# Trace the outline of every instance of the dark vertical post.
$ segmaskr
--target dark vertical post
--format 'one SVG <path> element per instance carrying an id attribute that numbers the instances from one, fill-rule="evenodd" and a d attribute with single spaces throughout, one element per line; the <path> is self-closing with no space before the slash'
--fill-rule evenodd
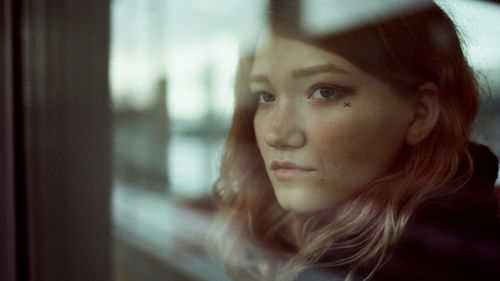
<path id="1" fill-rule="evenodd" d="M 13 45 L 13 5 L 12 0 L 0 0 L 0 10 L 3 14 L 0 18 L 0 109 L 0 280 L 11 281 L 17 280 L 16 230 L 15 194 L 14 153 L 14 104 Z"/>
<path id="2" fill-rule="evenodd" d="M 24 216 L 18 218 L 22 240 L 19 245 L 26 245 L 26 262 L 28 267 L 24 269 L 22 280 L 72 281 L 85 280 L 111 280 L 110 194 L 111 186 L 111 151 L 110 144 L 111 126 L 110 103 L 108 88 L 109 13 L 110 3 L 105 0 L 25 0 L 19 2 L 21 19 L 19 28 L 21 53 L 21 101 L 22 123 L 18 124 L 22 146 L 23 180 L 16 187 L 20 192 L 18 201 L 23 204 Z"/>

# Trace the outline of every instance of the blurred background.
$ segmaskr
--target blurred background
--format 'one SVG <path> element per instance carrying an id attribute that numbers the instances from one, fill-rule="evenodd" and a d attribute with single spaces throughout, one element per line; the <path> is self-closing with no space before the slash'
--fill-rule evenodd
<path id="1" fill-rule="evenodd" d="M 250 40 L 262 22 L 267 1 L 236 1 L 230 0 L 202 1 L 115 0 L 111 2 L 111 32 L 110 79 L 114 126 L 113 133 L 113 155 L 114 171 L 112 201 L 113 232 L 115 241 L 115 280 L 227 280 L 222 271 L 207 260 L 204 250 L 204 235 L 208 231 L 214 208 L 210 200 L 211 187 L 217 176 L 221 153 L 232 114 L 233 99 L 232 88 L 239 55 L 239 43 Z"/>
<path id="2" fill-rule="evenodd" d="M 240 43 L 253 37 L 264 20 L 267 1 L 209 0 L 174 1 L 140 0 L 113 0 L 111 6 L 112 24 L 110 77 L 114 124 L 113 149 L 114 172 L 112 202 L 115 249 L 115 280 L 225 280 L 222 274 L 204 256 L 201 234 L 206 232 L 213 208 L 209 200 L 212 185 L 216 177 L 225 134 L 232 114 L 232 88 Z M 477 141 L 489 145 L 496 154 L 500 154 L 500 5 L 491 2 L 456 0 L 438 2 L 452 15 L 462 35 L 469 60 L 478 73 L 485 90 L 480 114 L 474 136 Z M 313 28 L 316 21 L 329 17 L 326 11 L 309 5 L 304 0 L 302 13 Z"/>

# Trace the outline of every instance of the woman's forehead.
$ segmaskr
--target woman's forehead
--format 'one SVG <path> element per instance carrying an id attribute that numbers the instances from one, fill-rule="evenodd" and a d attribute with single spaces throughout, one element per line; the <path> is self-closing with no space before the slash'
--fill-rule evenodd
<path id="1" fill-rule="evenodd" d="M 277 71 L 287 71 L 291 72 L 296 69 L 308 68 L 320 65 L 324 65 L 328 64 L 343 70 L 348 73 L 359 73 L 361 70 L 353 64 L 335 53 L 327 51 L 308 43 L 299 40 L 293 39 L 267 31 L 260 36 L 255 53 L 254 61 L 251 73 L 254 75 L 263 75 L 270 74 Z"/>

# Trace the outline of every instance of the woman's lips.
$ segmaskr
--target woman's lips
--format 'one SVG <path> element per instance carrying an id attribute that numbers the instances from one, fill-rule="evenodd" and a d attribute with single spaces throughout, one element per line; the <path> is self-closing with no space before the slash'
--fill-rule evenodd
<path id="1" fill-rule="evenodd" d="M 277 179 L 283 180 L 290 179 L 306 175 L 315 170 L 309 167 L 303 166 L 298 165 L 293 162 L 289 161 L 273 161 L 270 167 L 272 171 L 273 176 Z"/>

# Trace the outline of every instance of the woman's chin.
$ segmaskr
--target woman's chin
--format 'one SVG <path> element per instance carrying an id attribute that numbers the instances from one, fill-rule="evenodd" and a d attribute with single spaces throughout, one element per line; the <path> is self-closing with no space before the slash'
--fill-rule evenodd
<path id="1" fill-rule="evenodd" d="M 332 209 L 333 208 L 338 205 L 338 203 L 345 199 L 341 194 L 336 195 L 334 194 L 330 194 L 327 196 L 314 196 L 313 191 L 306 192 L 294 190 L 288 190 L 285 192 L 276 192 L 277 201 L 282 208 L 291 212 L 306 214 L 316 213 Z"/>

